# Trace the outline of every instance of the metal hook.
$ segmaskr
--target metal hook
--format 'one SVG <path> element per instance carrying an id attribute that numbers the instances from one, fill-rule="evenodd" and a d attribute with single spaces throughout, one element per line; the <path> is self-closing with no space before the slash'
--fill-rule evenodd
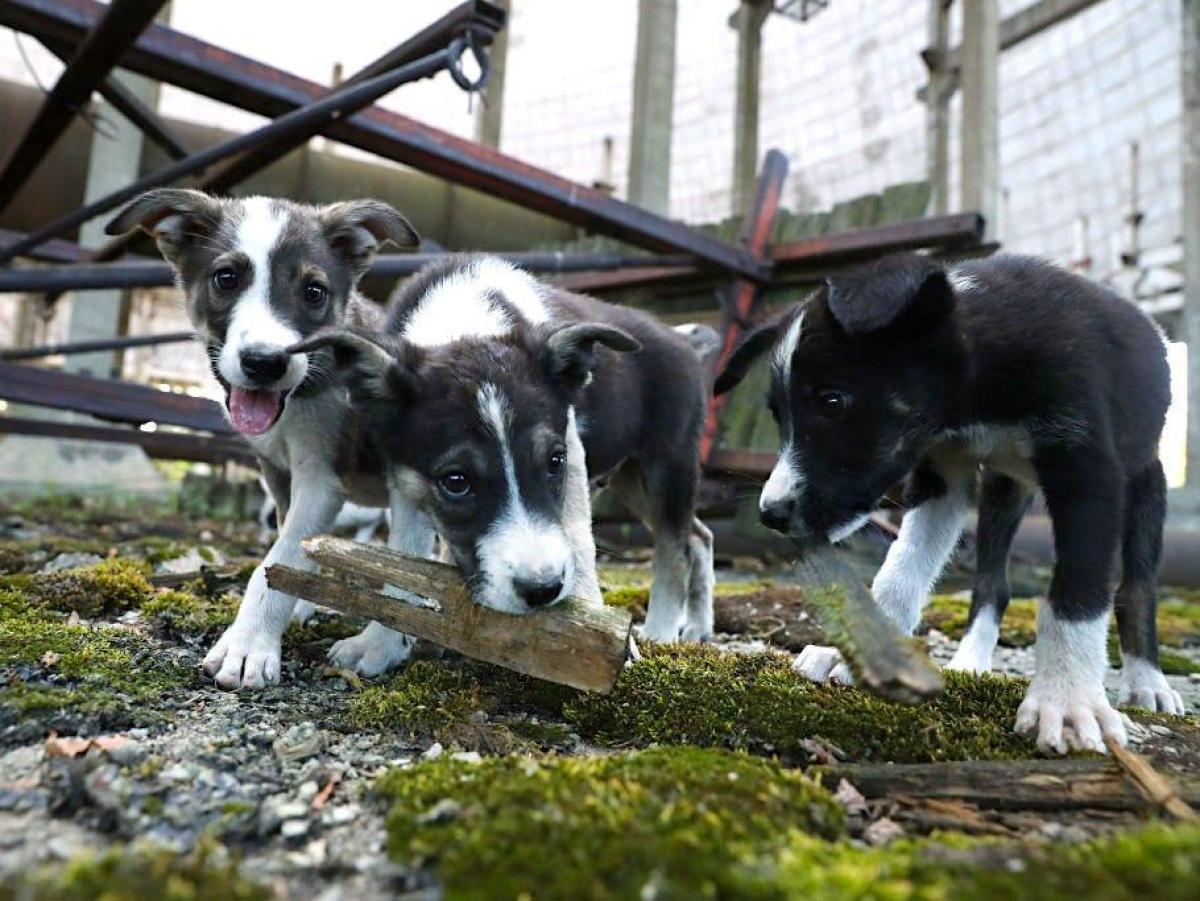
<path id="1" fill-rule="evenodd" d="M 468 29 L 464 35 L 454 39 L 449 46 L 450 59 L 447 68 L 452 78 L 459 87 L 470 93 L 482 90 L 486 85 L 490 76 L 490 61 L 485 51 L 476 41 L 474 30 Z M 462 56 L 469 48 L 480 70 L 480 76 L 473 81 L 466 76 L 461 67 Z"/>

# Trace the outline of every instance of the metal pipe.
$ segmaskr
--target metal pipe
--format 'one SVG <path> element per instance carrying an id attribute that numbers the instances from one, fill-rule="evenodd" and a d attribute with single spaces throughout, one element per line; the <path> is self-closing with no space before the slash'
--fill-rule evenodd
<path id="1" fill-rule="evenodd" d="M 164 0 L 112 0 L 71 58 L 20 141 L 9 155 L 0 172 L 0 209 L 5 208 L 35 169 L 46 157 L 49 149 L 64 133 L 80 107 L 88 102 L 92 92 L 163 6 Z"/>
<path id="2" fill-rule="evenodd" d="M 0 360 L 17 361 L 67 355 L 187 342 L 196 339 L 195 332 L 186 331 L 149 335 L 43 345 L 34 347 L 0 350 Z"/>
<path id="3" fill-rule="evenodd" d="M 221 437 L 205 434 L 176 432 L 163 430 L 145 431 L 136 428 L 86 425 L 55 420 L 38 420 L 16 417 L 0 416 L 0 434 L 53 437 L 140 445 L 151 458 L 185 460 L 199 462 L 217 463 L 227 460 L 235 460 L 245 465 L 256 466 L 258 461 L 248 445 L 239 437 Z"/>
<path id="4" fill-rule="evenodd" d="M 364 107 L 403 84 L 431 76 L 455 64 L 464 48 L 456 45 L 389 72 L 333 93 L 291 112 L 260 128 L 205 149 L 134 182 L 50 223 L 0 252 L 0 264 L 101 214 L 112 210 L 149 189 L 167 184 L 204 169 L 215 163 L 268 141 L 305 131 L 314 123 L 327 123 Z"/>
<path id="5" fill-rule="evenodd" d="M 57 293 L 108 288 L 122 289 L 164 287 L 176 283 L 170 264 L 155 260 L 122 260 L 116 262 L 21 268 L 0 270 L 0 292 L 24 292 Z M 586 271 L 618 270 L 649 265 L 674 269 L 685 269 L 693 264 L 693 259 L 683 255 L 642 257 L 613 253 L 534 252 L 497 254 L 529 271 L 545 273 L 564 273 Z M 418 253 L 399 255 L 383 255 L 376 258 L 366 274 L 369 278 L 398 278 L 413 274 L 428 264 L 452 256 L 471 256 L 471 254 Z"/>

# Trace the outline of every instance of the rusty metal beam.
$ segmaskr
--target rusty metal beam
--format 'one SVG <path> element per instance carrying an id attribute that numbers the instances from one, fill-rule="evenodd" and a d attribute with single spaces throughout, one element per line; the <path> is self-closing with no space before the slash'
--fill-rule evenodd
<path id="1" fill-rule="evenodd" d="M 768 254 L 768 242 L 778 209 L 783 185 L 788 169 L 788 160 L 779 150 L 771 149 L 765 156 L 753 204 L 747 212 L 743 226 L 742 242 L 746 250 L 757 258 L 765 258 Z M 724 317 L 721 349 L 715 360 L 714 369 L 719 373 L 733 352 L 750 318 L 759 295 L 759 285 L 747 279 L 739 278 L 732 281 L 723 297 Z M 707 465 L 715 443 L 721 413 L 729 395 L 711 398 L 700 446 L 700 458 L 702 465 Z"/>
<path id="2" fill-rule="evenodd" d="M 197 336 L 193 330 L 140 336 L 130 336 L 107 339 L 82 341 L 0 350 L 0 360 L 17 361 L 102 351 L 127 349 L 193 341 Z"/>
<path id="3" fill-rule="evenodd" d="M 19 364 L 0 362 L 0 398 L 14 402 L 86 413 L 101 419 L 138 425 L 149 422 L 185 427 L 225 435 L 235 434 L 217 403 L 208 399 L 158 390 L 152 387 L 124 381 L 92 378 Z"/>
<path id="4" fill-rule="evenodd" d="M 655 251 L 692 254 L 702 264 L 760 280 L 769 277 L 769 264 L 737 246 L 715 239 L 599 192 L 382 108 L 374 107 L 329 124 L 322 132 L 327 137 L 600 233 Z M 324 94 L 328 88 L 157 25 L 150 25 L 120 61 L 124 68 L 267 117 L 275 118 Z M 38 36 L 76 41 L 105 8 L 92 0 L 8 0 L 0 5 L 0 24 Z"/>
<path id="5" fill-rule="evenodd" d="M 160 147 L 173 159 L 180 159 L 188 155 L 188 150 L 158 115 L 115 78 L 107 76 L 97 84 L 96 89 L 112 106 L 120 112 L 142 132 L 145 137 Z M 70 47 L 54 41 L 43 41 L 45 48 L 65 63 L 69 61 L 72 51 Z"/>
<path id="6" fill-rule="evenodd" d="M 0 210 L 6 207 L 46 155 L 48 150 L 64 133 L 79 108 L 88 102 L 92 92 L 162 7 L 164 0 L 113 0 L 109 5 L 98 10 L 86 34 L 76 34 L 70 42 L 76 49 L 21 140 L 12 150 L 0 171 Z"/>
<path id="7" fill-rule="evenodd" d="M 111 288 L 129 289 L 171 286 L 175 283 L 173 271 L 167 262 L 145 258 L 132 258 L 116 262 L 98 263 L 85 262 L 72 265 L 12 268 L 0 270 L 0 292 L 29 292 L 52 293 Z M 611 253 L 573 253 L 532 251 L 496 254 L 532 272 L 549 273 L 580 271 L 618 271 L 623 268 L 639 266 L 648 260 L 655 262 L 657 271 L 670 271 L 673 267 L 690 271 L 692 258 L 684 255 L 648 257 Z M 366 278 L 398 278 L 413 274 L 428 264 L 455 255 L 442 253 L 380 255 L 371 263 Z"/>
<path id="8" fill-rule="evenodd" d="M 206 434 L 171 432 L 162 430 L 144 431 L 136 428 L 86 425 L 59 421 L 0 416 L 0 434 L 55 437 L 82 440 L 139 445 L 151 458 L 184 460 L 214 464 L 232 460 L 250 466 L 257 466 L 257 460 L 248 445 L 240 438 L 218 437 Z"/>
<path id="9" fill-rule="evenodd" d="M 454 48 L 448 48 L 373 78 L 327 94 L 285 114 L 253 131 L 234 137 L 193 154 L 58 218 L 28 235 L 25 239 L 0 251 L 0 264 L 34 248 L 41 242 L 61 235 L 73 228 L 132 199 L 148 189 L 170 183 L 267 142 L 275 140 L 285 141 L 296 135 L 314 133 L 323 124 L 336 120 L 349 111 L 360 109 L 400 85 L 427 77 L 455 64 L 457 57 Z"/>

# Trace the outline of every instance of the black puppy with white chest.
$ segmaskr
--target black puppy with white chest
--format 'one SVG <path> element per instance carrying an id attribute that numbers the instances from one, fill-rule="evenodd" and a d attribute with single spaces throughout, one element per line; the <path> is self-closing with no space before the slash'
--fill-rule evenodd
<path id="1" fill-rule="evenodd" d="M 950 668 L 987 672 L 1009 594 L 1006 569 L 1010 545 L 1034 491 L 1041 488 L 1053 522 L 1056 562 L 1047 598 L 1039 607 L 1035 676 L 1017 716 L 1017 730 L 1034 733 L 1042 750 L 1104 750 L 1104 739 L 1127 740 L 1122 720 L 1107 699 L 1103 684 L 1114 558 L 1121 552 L 1122 574 L 1115 601 L 1123 662 L 1121 700 L 1172 713 L 1183 713 L 1181 697 L 1169 687 L 1157 664 L 1155 584 L 1160 557 L 1167 488 L 1157 450 L 1171 394 L 1162 333 L 1134 306 L 1108 290 L 1036 259 L 1004 255 L 945 268 L 919 255 L 900 255 L 831 281 L 807 300 L 749 334 L 716 384 L 718 394 L 736 385 L 756 358 L 769 352 L 773 375 L 769 401 L 783 438 L 781 455 L 760 497 L 760 518 L 771 528 L 806 540 L 837 541 L 859 528 L 892 484 L 907 478 L 906 515 L 872 587 L 874 598 L 905 634 L 914 632 L 929 592 L 958 541 L 977 487 L 979 500 L 977 563 L 969 627 Z M 797 669 L 812 679 L 850 679 L 835 650 L 810 646 L 797 659 Z"/>
<path id="2" fill-rule="evenodd" d="M 645 314 L 552 288 L 496 257 L 478 256 L 435 264 L 406 282 L 393 300 L 383 334 L 337 329 L 315 335 L 291 349 L 305 353 L 332 346 L 354 403 L 388 468 L 395 547 L 426 552 L 434 531 L 442 539 L 482 605 L 522 614 L 573 595 L 598 604 L 588 482 L 608 475 L 610 486 L 655 535 L 654 577 L 644 635 L 654 640 L 703 639 L 712 629 L 712 535 L 694 515 L 706 379 L 700 356 L 684 336 Z"/>

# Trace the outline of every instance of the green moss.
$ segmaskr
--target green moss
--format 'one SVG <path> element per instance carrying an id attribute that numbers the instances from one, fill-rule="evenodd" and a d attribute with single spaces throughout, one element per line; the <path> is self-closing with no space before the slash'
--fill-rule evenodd
<path id="1" fill-rule="evenodd" d="M 1170 675 L 1188 675 L 1194 673 L 1200 673 L 1200 663 L 1184 655 L 1168 651 L 1159 651 L 1159 662 L 1163 673 Z"/>
<path id="2" fill-rule="evenodd" d="M 242 878 L 234 864 L 213 861 L 213 846 L 203 842 L 195 853 L 184 856 L 165 850 L 110 851 L 97 855 L 83 855 L 61 866 L 47 868 L 18 877 L 15 881 L 0 885 L 0 899 L 27 899 L 31 901 L 142 901 L 255 901 L 271 897 L 266 889 Z"/>
<path id="3" fill-rule="evenodd" d="M 1037 601 L 1033 599 L 1018 599 L 1010 602 L 1000 627 L 999 644 L 1012 647 L 1031 647 L 1036 638 L 1036 621 Z M 923 621 L 931 628 L 935 628 L 954 639 L 961 639 L 966 631 L 970 601 L 946 595 L 934 595 L 923 612 Z"/>
<path id="4" fill-rule="evenodd" d="M 89 567 L 35 575 L 6 576 L 0 579 L 0 587 L 22 592 L 33 603 L 51 610 L 76 613 L 85 618 L 116 614 L 139 606 L 152 592 L 141 567 L 126 560 L 111 559 Z"/>
<path id="5" fill-rule="evenodd" d="M 109 548 L 102 542 L 93 541 L 57 536 L 28 540 L 0 540 L 0 574 L 16 574 L 36 571 L 48 561 L 61 554 L 69 553 L 94 554 L 103 557 L 107 555 Z"/>
<path id="6" fill-rule="evenodd" d="M 227 595 L 211 598 L 183 590 L 165 590 L 152 595 L 142 605 L 142 614 L 170 634 L 183 634 L 211 638 L 232 623 L 239 603 L 237 598 Z"/>
<path id="7" fill-rule="evenodd" d="M 355 728 L 403 729 L 433 735 L 467 719 L 480 708 L 490 714 L 532 711 L 564 723 L 588 741 L 619 747 L 690 744 L 806 757 L 804 739 L 823 738 L 857 760 L 925 761 L 1024 757 L 1032 754 L 1032 744 L 1012 733 L 1011 727 L 1026 684 L 1021 680 L 946 673 L 946 695 L 918 708 L 891 704 L 852 688 L 816 685 L 793 674 L 788 657 L 778 654 L 730 654 L 702 646 L 646 647 L 643 659 L 626 669 L 609 695 L 586 694 L 477 663 L 456 669 L 424 660 L 383 684 L 370 686 L 353 698 L 347 715 Z"/>
<path id="8" fill-rule="evenodd" d="M 954 898 L 1052 900 L 1083 895 L 1095 901 L 1152 898 L 1170 901 L 1200 897 L 1200 828 L 1155 826 L 1079 844 L 1036 845 L 941 836 L 925 840 L 900 841 L 880 849 L 865 849 L 845 843 L 823 842 L 801 833 L 793 833 L 784 852 L 757 868 L 743 868 L 730 895 L 755 898 L 856 899 L 939 901 Z"/>
<path id="9" fill-rule="evenodd" d="M 584 758 L 492 758 L 476 765 L 445 758 L 383 775 L 376 792 L 394 804 L 388 817 L 389 853 L 403 863 L 433 866 L 448 898 L 511 898 L 710 897 L 727 892 L 734 869 L 747 858 L 771 857 L 790 830 L 833 838 L 841 832 L 844 818 L 840 806 L 817 784 L 772 762 L 735 753 L 689 748 L 664 748 L 613 756 Z"/>
<path id="10" fill-rule="evenodd" d="M 91 626 L 67 623 L 65 615 L 10 589 L 2 589 L 0 599 L 0 722 L 13 722 L 32 712 L 75 713 L 98 717 L 107 725 L 154 722 L 153 704 L 166 693 L 192 683 L 194 676 L 191 668 L 172 662 L 130 629 L 104 625 Z M 4 671 L 12 669 L 13 678 L 6 678 Z"/>
<path id="11" fill-rule="evenodd" d="M 583 736 L 616 745 L 695 744 L 801 755 L 805 739 L 819 737 L 837 746 L 855 760 L 925 761 L 1023 757 L 1032 754 L 1032 745 L 1012 733 L 1012 724 L 1026 685 L 1022 680 L 946 673 L 946 694 L 917 708 L 888 703 L 854 688 L 813 684 L 792 673 L 789 657 L 775 654 L 724 654 L 704 646 L 672 646 L 646 650 L 643 659 L 626 670 L 610 695 L 578 695 L 564 706 L 565 717 Z"/>
<path id="12" fill-rule="evenodd" d="M 1158 635 L 1161 643 L 1171 646 L 1180 647 L 1200 645 L 1200 602 L 1170 597 L 1159 602 L 1157 615 Z"/>
<path id="13" fill-rule="evenodd" d="M 349 724 L 356 727 L 377 727 L 405 730 L 414 735 L 435 735 L 443 730 L 468 721 L 472 713 L 484 707 L 482 684 L 470 671 L 446 667 L 432 661 L 416 661 L 399 674 L 382 683 L 368 686 L 352 698 L 346 715 Z"/>
<path id="14" fill-rule="evenodd" d="M 649 583 L 644 581 L 638 582 L 632 581 L 610 587 L 606 584 L 602 586 L 604 604 L 630 610 L 636 616 L 644 616 L 649 602 L 650 588 Z M 714 598 L 734 598 L 754 595 L 775 586 L 767 580 L 753 581 L 728 582 L 718 583 L 714 586 Z"/>

